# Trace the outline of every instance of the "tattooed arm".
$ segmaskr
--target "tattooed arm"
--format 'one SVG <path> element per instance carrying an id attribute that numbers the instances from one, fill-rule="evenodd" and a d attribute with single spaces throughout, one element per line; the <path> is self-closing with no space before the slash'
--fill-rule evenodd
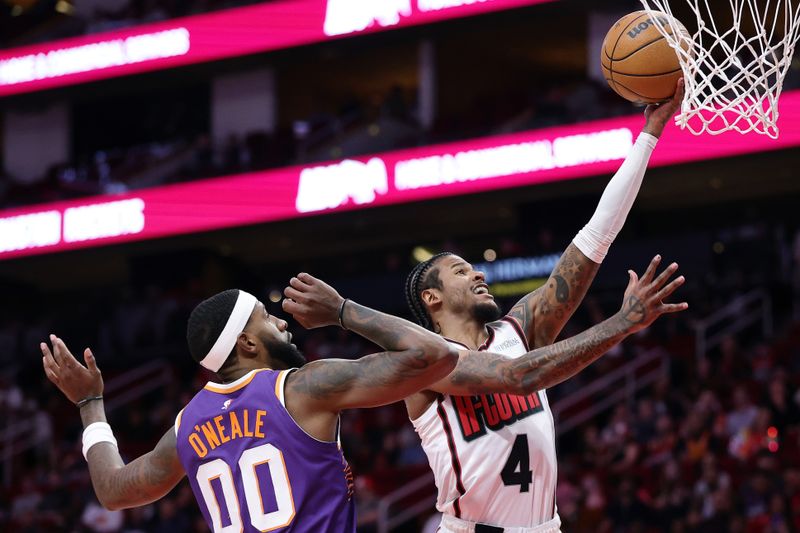
<path id="1" fill-rule="evenodd" d="M 582 253 L 574 243 L 570 243 L 545 284 L 521 299 L 508 314 L 520 323 L 531 347 L 537 348 L 552 344 L 585 296 L 601 264 L 592 261 Z"/>
<path id="2" fill-rule="evenodd" d="M 185 475 L 177 454 L 175 432 L 171 427 L 165 434 L 153 450 L 125 465 L 116 446 L 106 442 L 100 442 L 89 449 L 87 456 L 92 483 L 97 497 L 101 504 L 108 509 L 115 510 L 145 505 L 159 499 L 168 493 Z M 84 398 L 102 395 L 103 389 L 102 377 L 90 350 L 84 351 L 85 367 L 77 361 L 60 338 L 51 335 L 52 352 L 45 342 L 40 345 L 43 355 L 43 365 L 47 376 L 74 404 Z M 103 400 L 95 400 L 84 405 L 79 411 L 84 427 L 96 422 L 106 422 Z"/>
<path id="3" fill-rule="evenodd" d="M 334 412 L 349 408 L 378 406 L 398 401 L 444 377 L 454 368 L 458 358 L 457 352 L 440 336 L 408 321 L 379 312 L 342 298 L 332 287 L 308 274 L 298 274 L 285 290 L 284 310 L 292 314 L 304 327 L 311 328 L 339 324 L 339 313 L 341 308 L 341 325 L 382 347 L 388 351 L 367 356 L 354 361 L 331 359 L 312 362 L 287 377 L 286 390 L 303 397 L 304 409 Z"/>
<path id="4" fill-rule="evenodd" d="M 545 285 L 526 296 L 516 304 L 509 314 L 522 324 L 530 346 L 537 348 L 548 345 L 554 341 L 585 296 L 611 244 L 622 227 L 637 195 L 646 170 L 650 155 L 667 123 L 677 110 L 683 98 L 683 82 L 679 80 L 674 98 L 664 104 L 648 106 L 645 112 L 647 123 L 628 156 L 607 186 L 590 221 L 578 234 L 563 254 Z"/>
<path id="5" fill-rule="evenodd" d="M 175 429 L 171 427 L 162 437 L 153 450 L 125 465 L 116 447 L 106 443 L 100 443 L 93 446 L 87 454 L 90 474 L 95 492 L 101 504 L 108 509 L 115 510 L 141 506 L 154 502 L 169 493 L 185 475 L 177 453 Z M 101 400 L 87 404 L 81 411 L 84 427 L 96 421 L 106 421 Z"/>
<path id="6" fill-rule="evenodd" d="M 551 387 L 575 375 L 629 335 L 648 326 L 660 315 L 684 310 L 688 307 L 686 303 L 674 304 L 664 304 L 662 300 L 672 294 L 685 281 L 682 276 L 666 283 L 678 267 L 674 262 L 656 278 L 655 272 L 661 257 L 656 256 L 640 281 L 633 271 L 629 271 L 630 279 L 621 310 L 612 317 L 573 337 L 532 351 L 518 358 L 512 358 L 485 352 L 470 351 L 461 353 L 456 369 L 445 379 L 429 388 L 434 391 L 454 395 L 466 395 L 502 392 L 522 395 Z"/>

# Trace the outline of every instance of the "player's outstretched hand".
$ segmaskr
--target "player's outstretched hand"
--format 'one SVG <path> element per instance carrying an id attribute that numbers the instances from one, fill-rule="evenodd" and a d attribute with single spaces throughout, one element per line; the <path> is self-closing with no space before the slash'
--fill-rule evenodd
<path id="1" fill-rule="evenodd" d="M 646 125 L 643 131 L 656 137 L 660 137 L 666 125 L 677 112 L 679 110 L 685 94 L 685 86 L 684 79 L 680 78 L 677 83 L 674 95 L 670 100 L 660 104 L 652 104 L 647 106 L 645 110 Z"/>
<path id="2" fill-rule="evenodd" d="M 104 386 L 101 373 L 97 366 L 94 356 L 88 347 L 84 352 L 85 366 L 78 362 L 66 346 L 63 340 L 51 334 L 52 352 L 47 343 L 43 342 L 39 344 L 43 355 L 43 366 L 48 379 L 56 385 L 65 395 L 68 399 L 74 403 L 89 397 L 102 396 Z"/>
<path id="3" fill-rule="evenodd" d="M 291 279 L 284 291 L 285 298 L 282 303 L 283 310 L 291 314 L 301 325 L 307 329 L 339 324 L 339 310 L 344 300 L 332 286 L 306 273 L 301 273 Z"/>
<path id="4" fill-rule="evenodd" d="M 669 280 L 678 269 L 678 263 L 672 263 L 656 277 L 656 272 L 661 261 L 661 256 L 657 255 L 652 260 L 643 276 L 639 278 L 633 270 L 629 270 L 630 280 L 624 296 L 623 305 L 620 312 L 624 319 L 630 324 L 631 333 L 645 328 L 654 322 L 662 314 L 678 312 L 685 310 L 689 307 L 686 302 L 676 303 L 664 303 L 663 300 L 671 296 L 674 291 L 684 283 L 685 279 L 682 275 L 670 281 Z"/>

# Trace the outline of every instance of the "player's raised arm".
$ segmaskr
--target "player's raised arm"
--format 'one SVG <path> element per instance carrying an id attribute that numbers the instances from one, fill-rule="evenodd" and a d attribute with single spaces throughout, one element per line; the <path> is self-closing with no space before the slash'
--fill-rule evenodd
<path id="1" fill-rule="evenodd" d="M 683 275 L 669 282 L 669 278 L 677 271 L 678 265 L 674 262 L 656 277 L 656 271 L 661 259 L 656 255 L 640 280 L 633 271 L 629 271 L 630 279 L 620 311 L 608 319 L 577 335 L 554 344 L 536 349 L 518 358 L 513 358 L 481 351 L 469 351 L 461 352 L 457 367 L 447 378 L 431 386 L 431 390 L 441 393 L 455 395 L 484 394 L 502 392 L 522 395 L 549 388 L 575 375 L 629 335 L 645 328 L 663 314 L 681 311 L 688 308 L 687 303 L 667 304 L 662 302 L 684 283 Z"/>
<path id="2" fill-rule="evenodd" d="M 310 363 L 288 376 L 286 384 L 287 391 L 298 393 L 304 397 L 306 407 L 333 412 L 349 408 L 378 406 L 398 401 L 444 377 L 455 367 L 459 355 L 443 338 L 408 321 L 382 313 L 342 298 L 332 287 L 308 274 L 300 274 L 290 281 L 290 286 L 286 288 L 283 309 L 292 314 L 306 329 L 338 324 L 380 345 L 388 351 L 366 356 L 354 361 L 330 359 Z"/>
<path id="3" fill-rule="evenodd" d="M 141 506 L 152 502 L 167 494 L 185 475 L 176 450 L 176 436 L 172 428 L 167 431 L 153 450 L 125 465 L 120 455 L 115 438 L 107 422 L 102 399 L 103 381 L 92 352 L 87 348 L 84 353 L 85 367 L 77 361 L 60 338 L 50 335 L 53 350 L 45 343 L 41 343 L 44 370 L 47 376 L 79 409 L 84 428 L 83 439 L 83 453 L 88 463 L 92 482 L 97 498 L 104 507 L 113 510 Z"/>
<path id="4" fill-rule="evenodd" d="M 522 298 L 512 309 L 509 314 L 520 322 L 531 346 L 538 347 L 552 344 L 583 299 L 612 243 L 622 228 L 640 188 L 651 154 L 666 124 L 679 108 L 684 92 L 683 81 L 679 80 L 675 95 L 672 100 L 663 104 L 648 106 L 645 112 L 647 123 L 628 156 L 606 187 L 600 199 L 596 210 L 589 222 L 577 235 L 564 252 L 546 283 L 538 289 Z"/>

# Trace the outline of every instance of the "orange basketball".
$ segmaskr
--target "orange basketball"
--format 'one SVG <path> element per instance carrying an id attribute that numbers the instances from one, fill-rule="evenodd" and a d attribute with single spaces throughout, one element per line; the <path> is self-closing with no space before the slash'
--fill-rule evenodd
<path id="1" fill-rule="evenodd" d="M 605 38 L 601 53 L 601 63 L 604 75 L 611 88 L 621 96 L 632 102 L 642 104 L 658 103 L 669 99 L 674 95 L 676 84 L 682 73 L 677 54 L 661 34 L 647 11 L 642 10 L 627 15 L 619 20 L 609 31 Z M 671 34 L 674 28 L 688 36 L 686 28 L 678 21 L 663 13 L 658 13 L 658 18 Z"/>

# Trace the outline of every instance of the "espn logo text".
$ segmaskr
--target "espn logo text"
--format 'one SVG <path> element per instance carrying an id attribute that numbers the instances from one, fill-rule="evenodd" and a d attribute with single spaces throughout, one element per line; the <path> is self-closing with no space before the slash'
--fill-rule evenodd
<path id="1" fill-rule="evenodd" d="M 489 2 L 494 0 L 413 0 L 340 0 L 328 0 L 323 30 L 327 36 L 345 35 L 362 31 L 376 24 L 383 28 L 395 26 L 404 18 L 411 17 L 414 9 L 419 13 L 444 10 Z"/>

